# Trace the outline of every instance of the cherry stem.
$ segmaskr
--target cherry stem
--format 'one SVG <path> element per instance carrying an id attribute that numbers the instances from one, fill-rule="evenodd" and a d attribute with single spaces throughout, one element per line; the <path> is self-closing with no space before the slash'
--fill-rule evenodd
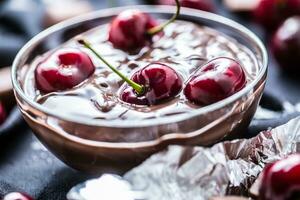
<path id="1" fill-rule="evenodd" d="M 105 64 L 114 72 L 118 75 L 129 85 L 136 91 L 138 95 L 142 95 L 144 93 L 145 89 L 145 87 L 135 82 L 130 79 L 129 79 L 125 76 L 118 70 L 109 63 L 93 48 L 90 43 L 83 39 L 79 39 L 78 42 L 90 50 Z"/>
<path id="2" fill-rule="evenodd" d="M 175 14 L 173 15 L 171 19 L 170 19 L 166 22 L 152 28 L 147 31 L 147 34 L 152 35 L 154 35 L 162 31 L 165 27 L 174 22 L 179 15 L 180 14 L 180 10 L 181 6 L 180 5 L 179 0 L 175 0 L 176 4 L 176 9 L 177 9 Z"/>

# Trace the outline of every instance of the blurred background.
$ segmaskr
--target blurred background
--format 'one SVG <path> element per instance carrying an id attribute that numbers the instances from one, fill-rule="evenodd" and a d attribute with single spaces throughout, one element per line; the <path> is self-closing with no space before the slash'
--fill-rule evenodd
<path id="1" fill-rule="evenodd" d="M 90 176 L 72 170 L 52 156 L 36 139 L 24 123 L 15 107 L 10 80 L 10 67 L 16 54 L 25 43 L 44 29 L 63 20 L 96 10 L 112 7 L 141 4 L 163 4 L 174 5 L 174 0 L 0 0 L 0 143 L 1 147 L 0 160 L 0 196 L 8 192 L 17 190 L 24 191 L 39 199 L 62 199 L 70 187 Z M 270 119 L 266 119 L 257 115 L 250 126 L 248 136 L 250 137 L 271 126 L 273 127 L 284 123 L 294 117 L 299 115 L 300 107 L 300 0 L 253 0 L 249 1 L 241 0 L 180 0 L 183 7 L 184 6 L 216 13 L 232 19 L 246 26 L 260 37 L 268 50 L 270 60 L 269 65 L 269 71 L 265 93 L 260 108 L 271 115 Z"/>

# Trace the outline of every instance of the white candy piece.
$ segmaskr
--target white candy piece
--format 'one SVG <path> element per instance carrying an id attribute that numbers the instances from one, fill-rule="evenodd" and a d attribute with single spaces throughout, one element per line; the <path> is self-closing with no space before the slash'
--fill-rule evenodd
<path id="1" fill-rule="evenodd" d="M 100 177 L 101 178 L 89 180 L 72 188 L 67 195 L 67 200 L 100 200 L 98 199 L 105 200 L 145 200 L 147 199 L 144 194 L 140 191 L 133 191 L 130 183 L 118 176 L 109 174 L 105 174 Z"/>

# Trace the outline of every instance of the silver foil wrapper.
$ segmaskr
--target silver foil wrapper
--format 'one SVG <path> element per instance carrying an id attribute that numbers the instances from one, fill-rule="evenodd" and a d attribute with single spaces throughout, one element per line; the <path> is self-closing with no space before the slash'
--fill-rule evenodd
<path id="1" fill-rule="evenodd" d="M 91 180 L 76 186 L 69 192 L 67 198 L 70 200 L 92 200 L 96 199 L 109 200 L 206 200 L 216 196 L 235 195 L 247 195 L 249 189 L 265 166 L 267 164 L 278 160 L 290 154 L 300 151 L 300 116 L 279 127 L 262 132 L 257 136 L 251 139 L 245 139 L 223 142 L 215 145 L 210 148 L 178 146 L 169 146 L 166 150 L 152 156 L 139 166 L 126 173 L 123 178 L 113 175 L 104 175 L 98 179 Z M 105 196 L 99 191 L 106 191 Z M 123 194 L 120 196 L 115 194 Z"/>

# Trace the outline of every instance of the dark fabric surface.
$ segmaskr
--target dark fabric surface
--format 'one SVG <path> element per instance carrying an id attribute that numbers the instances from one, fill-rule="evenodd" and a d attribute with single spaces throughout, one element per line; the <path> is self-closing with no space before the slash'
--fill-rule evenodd
<path id="1" fill-rule="evenodd" d="M 21 120 L 19 111 L 14 110 L 11 114 L 5 126 L 0 127 L 0 144 L 1 148 L 0 159 L 0 200 L 5 193 L 13 191 L 23 191 L 31 195 L 36 199 L 51 200 L 65 199 L 66 192 L 73 186 L 78 183 L 91 177 L 92 176 L 71 169 L 56 158 L 41 145 L 24 122 L 18 124 Z M 41 30 L 41 17 L 44 9 L 42 5 L 38 3 L 35 11 L 30 10 L 19 12 L 10 5 L 12 1 L 5 1 L 0 3 L 0 66 L 10 65 L 16 53 L 25 42 Z M 279 112 L 283 111 L 283 102 L 288 101 L 292 103 L 300 102 L 299 85 L 300 81 L 298 77 L 285 74 L 280 71 L 273 59 L 271 55 L 268 80 L 265 94 L 262 101 L 263 107 Z M 252 137 L 262 130 L 282 124 L 300 113 L 283 114 L 280 118 L 264 120 L 254 120 L 251 124 L 246 137 Z M 221 7 L 219 7 L 219 13 L 234 19 L 254 30 L 264 41 L 266 45 L 268 42 L 268 37 L 257 25 L 250 23 L 246 18 L 231 14 Z M 91 1 L 96 9 L 103 8 L 109 5 L 104 1 Z M 131 1 L 116 1 L 118 5 L 141 3 L 133 0 Z"/>
<path id="2" fill-rule="evenodd" d="M 0 5 L 1 6 L 0 11 L 0 67 L 12 65 L 11 64 L 15 56 L 18 51 L 25 43 L 27 41 L 35 35 L 40 32 L 42 23 L 41 20 L 42 20 L 43 6 L 39 3 L 35 1 L 29 0 L 27 2 L 23 1 L 18 1 L 14 0 L 12 1 L 6 0 L 8 1 L 3 1 Z M 34 13 L 32 10 L 31 4 L 34 4 Z M 17 4 L 24 9 L 18 9 L 20 8 L 15 6 Z"/>
<path id="3" fill-rule="evenodd" d="M 248 130 L 245 137 L 248 138 L 256 136 L 260 131 L 262 131 L 266 130 L 271 127 L 276 127 L 280 125 L 284 124 L 290 120 L 300 115 L 299 111 L 290 112 L 286 112 L 285 108 L 284 107 L 284 101 L 280 100 L 280 98 L 273 96 L 266 92 L 265 92 L 261 100 L 260 105 L 262 107 L 265 109 L 268 109 L 268 111 L 273 111 L 279 114 L 279 116 L 271 119 L 256 119 L 254 118 L 249 126 Z M 299 99 L 299 94 L 298 97 Z"/>

